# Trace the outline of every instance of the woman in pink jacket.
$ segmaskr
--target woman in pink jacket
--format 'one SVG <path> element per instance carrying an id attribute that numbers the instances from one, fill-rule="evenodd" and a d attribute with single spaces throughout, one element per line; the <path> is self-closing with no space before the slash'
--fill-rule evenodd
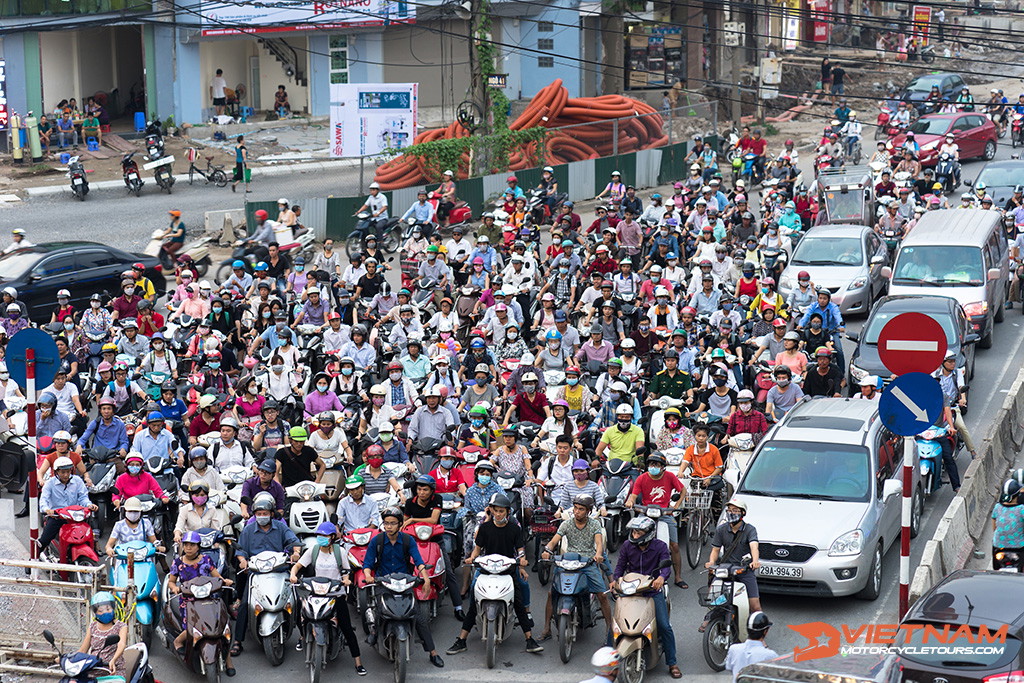
<path id="1" fill-rule="evenodd" d="M 132 451 L 126 457 L 126 463 L 127 471 L 116 479 L 113 500 L 115 506 L 119 506 L 122 500 L 135 496 L 146 494 L 151 494 L 166 504 L 170 500 L 152 475 L 143 468 L 144 460 L 138 452 Z"/>

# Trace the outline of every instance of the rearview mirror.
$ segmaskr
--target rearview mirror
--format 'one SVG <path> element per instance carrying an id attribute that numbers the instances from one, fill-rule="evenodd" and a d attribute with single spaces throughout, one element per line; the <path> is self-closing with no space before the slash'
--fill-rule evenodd
<path id="1" fill-rule="evenodd" d="M 894 479 L 889 479 L 884 482 L 882 494 L 882 499 L 888 499 L 889 497 L 902 493 L 903 485 L 901 481 Z"/>
<path id="2" fill-rule="evenodd" d="M 851 341 L 855 342 L 859 342 L 859 333 L 853 332 L 846 332 L 845 337 Z"/>
<path id="3" fill-rule="evenodd" d="M 51 646 L 56 647 L 55 643 L 55 639 L 53 633 L 48 630 L 43 630 L 42 634 L 44 638 Z"/>
<path id="4" fill-rule="evenodd" d="M 964 344 L 975 344 L 981 340 L 981 336 L 975 333 L 971 333 L 965 336 Z"/>
<path id="5" fill-rule="evenodd" d="M 870 265 L 880 265 L 885 263 L 885 257 L 881 255 L 877 255 L 872 257 L 870 261 Z"/>
<path id="6" fill-rule="evenodd" d="M 881 273 L 884 278 L 888 279 L 892 277 L 892 268 L 889 266 L 882 266 Z"/>
<path id="7" fill-rule="evenodd" d="M 1002 273 L 1000 268 L 990 268 L 987 272 L 987 277 L 988 281 L 995 281 L 1000 279 Z"/>

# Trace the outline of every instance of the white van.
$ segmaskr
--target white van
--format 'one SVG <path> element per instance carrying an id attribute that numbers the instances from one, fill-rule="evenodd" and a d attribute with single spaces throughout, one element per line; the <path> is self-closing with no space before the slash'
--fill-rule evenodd
<path id="1" fill-rule="evenodd" d="M 954 298 L 961 304 L 976 333 L 981 336 L 980 345 L 984 348 L 992 347 L 994 323 L 1002 322 L 1009 283 L 1008 246 L 1001 224 L 1001 214 L 995 211 L 976 209 L 952 209 L 926 212 L 902 243 L 889 273 L 889 295 L 942 295 Z"/>

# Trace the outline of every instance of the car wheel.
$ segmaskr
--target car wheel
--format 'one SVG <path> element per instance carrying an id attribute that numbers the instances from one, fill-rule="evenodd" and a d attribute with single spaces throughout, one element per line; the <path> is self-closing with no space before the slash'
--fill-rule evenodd
<path id="1" fill-rule="evenodd" d="M 916 538 L 920 532 L 921 522 L 923 511 L 923 499 L 919 485 L 915 489 L 911 509 L 911 517 L 910 532 L 911 538 Z"/>
<path id="2" fill-rule="evenodd" d="M 997 147 L 995 140 L 989 140 L 986 144 L 984 150 L 983 159 L 986 161 L 992 160 L 995 156 Z"/>
<path id="3" fill-rule="evenodd" d="M 988 349 L 992 348 L 993 342 L 994 325 L 992 325 L 987 332 L 982 338 L 979 342 L 979 346 L 984 349 Z"/>
<path id="4" fill-rule="evenodd" d="M 882 548 L 880 543 L 875 548 L 868 571 L 867 581 L 864 587 L 857 593 L 856 597 L 863 600 L 873 600 L 877 599 L 880 593 L 882 580 Z"/>

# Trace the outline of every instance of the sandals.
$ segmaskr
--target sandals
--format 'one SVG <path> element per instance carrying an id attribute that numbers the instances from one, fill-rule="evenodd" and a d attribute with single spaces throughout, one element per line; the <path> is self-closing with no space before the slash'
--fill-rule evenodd
<path id="1" fill-rule="evenodd" d="M 674 679 L 679 679 L 683 676 L 678 666 L 673 665 L 668 668 L 670 676 Z"/>
<path id="2" fill-rule="evenodd" d="M 552 639 L 552 637 L 553 637 L 551 633 L 542 633 L 538 639 L 536 640 L 541 643 L 542 643 Z"/>
<path id="3" fill-rule="evenodd" d="M 680 580 L 674 583 L 674 584 L 677 588 L 684 589 L 684 590 L 689 588 L 688 584 L 684 581 Z"/>
<path id="4" fill-rule="evenodd" d="M 232 657 L 239 656 L 244 650 L 242 643 L 236 640 L 231 646 L 230 653 Z"/>

